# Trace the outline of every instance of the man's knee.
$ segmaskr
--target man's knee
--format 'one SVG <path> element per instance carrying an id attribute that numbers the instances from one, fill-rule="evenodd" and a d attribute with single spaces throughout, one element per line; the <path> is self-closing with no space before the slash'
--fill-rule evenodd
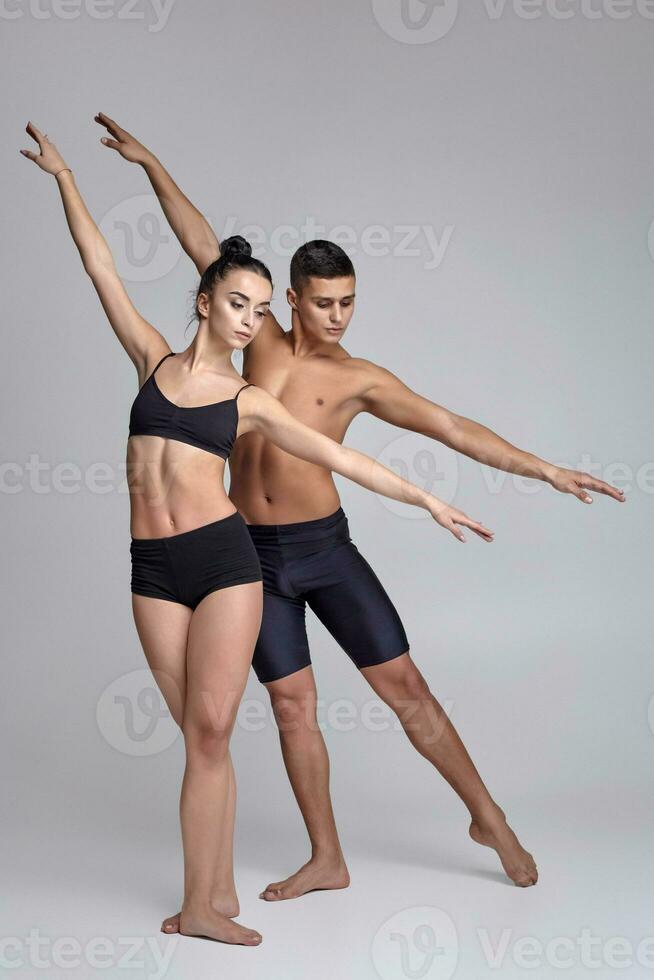
<path id="1" fill-rule="evenodd" d="M 308 677 L 303 669 L 277 681 L 271 682 L 266 685 L 269 693 L 276 722 L 281 734 L 287 734 L 291 735 L 295 732 L 301 732 L 307 729 L 318 730 L 317 717 L 317 692 L 312 675 Z"/>
<path id="2" fill-rule="evenodd" d="M 387 703 L 391 704 L 398 701 L 406 701 L 413 702 L 429 700 L 432 696 L 429 686 L 420 671 L 407 654 L 385 663 L 367 669 L 366 673 L 370 682 L 380 697 Z"/>

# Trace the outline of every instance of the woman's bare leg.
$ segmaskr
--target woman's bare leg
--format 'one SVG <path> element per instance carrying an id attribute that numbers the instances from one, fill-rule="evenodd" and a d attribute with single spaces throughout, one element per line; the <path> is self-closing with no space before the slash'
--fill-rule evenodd
<path id="1" fill-rule="evenodd" d="M 192 610 L 184 605 L 155 598 L 132 595 L 132 601 L 135 624 L 147 661 L 173 719 L 182 728 L 187 682 L 187 642 Z M 220 851 L 215 871 L 212 904 L 215 910 L 231 918 L 238 916 L 240 909 L 233 876 L 233 839 L 236 799 L 236 785 L 231 756 L 229 760 L 230 778 L 224 824 L 216 829 L 220 842 Z M 162 923 L 162 931 L 170 933 L 178 931 L 179 914 Z"/>
<path id="2" fill-rule="evenodd" d="M 258 933 L 240 926 L 227 916 L 216 911 L 212 904 L 215 869 L 221 863 L 231 874 L 231 862 L 224 863 L 224 842 L 219 839 L 215 829 L 226 824 L 232 770 L 229 755 L 229 742 L 245 685 L 260 624 L 262 604 L 261 586 L 258 582 L 214 591 L 202 601 L 192 615 L 188 636 L 186 698 L 182 725 L 187 758 L 180 803 L 184 861 L 184 899 L 180 916 L 179 931 L 186 935 L 204 936 L 226 942 L 257 946 L 262 939 Z"/>

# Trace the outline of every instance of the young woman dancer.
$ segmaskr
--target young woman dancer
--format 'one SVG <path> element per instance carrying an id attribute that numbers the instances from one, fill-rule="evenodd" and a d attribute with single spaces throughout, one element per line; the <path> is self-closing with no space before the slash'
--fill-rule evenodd
<path id="1" fill-rule="evenodd" d="M 239 910 L 233 875 L 232 847 L 236 785 L 228 745 L 246 680 L 261 620 L 262 591 L 260 562 L 245 523 L 223 489 L 224 466 L 237 436 L 256 431 L 290 454 L 323 466 L 383 495 L 425 507 L 439 524 L 464 541 L 457 524 L 467 527 L 489 543 L 493 533 L 478 522 L 405 481 L 365 455 L 342 446 L 296 420 L 274 397 L 256 386 L 244 384 L 231 363 L 232 351 L 244 348 L 257 333 L 269 307 L 273 286 L 268 268 L 253 257 L 244 239 L 228 239 L 202 276 L 196 299 L 198 333 L 186 351 L 173 354 L 163 336 L 135 310 L 120 280 L 109 249 L 82 200 L 73 175 L 54 145 L 30 123 L 26 131 L 37 141 L 40 152 L 20 151 L 57 180 L 71 234 L 115 333 L 136 367 L 140 388 L 131 409 L 127 456 L 131 511 L 132 606 L 137 631 L 149 665 L 185 740 L 186 762 L 180 804 L 184 865 L 184 895 L 179 932 L 233 943 L 258 946 L 262 935 L 233 921 Z"/>

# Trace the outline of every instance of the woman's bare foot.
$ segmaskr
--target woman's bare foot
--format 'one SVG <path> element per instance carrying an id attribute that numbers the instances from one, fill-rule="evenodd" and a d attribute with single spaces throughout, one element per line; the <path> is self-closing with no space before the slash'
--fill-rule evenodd
<path id="1" fill-rule="evenodd" d="M 538 879 L 537 867 L 532 855 L 522 847 L 515 834 L 507 823 L 504 812 L 498 807 L 496 813 L 482 824 L 473 820 L 469 829 L 470 836 L 477 843 L 493 848 L 497 853 L 508 877 L 517 885 L 521 887 L 527 887 L 535 884 Z"/>
<path id="2" fill-rule="evenodd" d="M 262 941 L 262 935 L 256 931 L 240 925 L 227 916 L 215 911 L 211 905 L 184 905 L 181 911 L 179 921 L 179 933 L 186 936 L 207 938 L 230 944 L 239 944 L 249 946 L 258 946 Z"/>
<path id="3" fill-rule="evenodd" d="M 269 884 L 259 896 L 266 901 L 276 901 L 300 897 L 309 892 L 317 890 L 342 889 L 348 887 L 350 883 L 350 876 L 342 855 L 338 857 L 330 859 L 313 858 L 303 866 L 293 875 L 282 881 Z"/>
<path id="4" fill-rule="evenodd" d="M 211 906 L 214 911 L 231 919 L 237 917 L 240 911 L 238 899 L 235 892 L 223 894 L 217 894 L 211 898 Z M 161 927 L 161 931 L 168 934 L 174 934 L 179 932 L 179 928 L 180 912 L 164 920 Z"/>

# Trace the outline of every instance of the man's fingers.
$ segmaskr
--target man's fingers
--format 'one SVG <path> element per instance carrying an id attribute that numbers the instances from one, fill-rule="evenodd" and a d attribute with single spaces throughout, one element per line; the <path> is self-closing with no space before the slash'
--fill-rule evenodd
<path id="1" fill-rule="evenodd" d="M 121 145 L 118 141 L 106 138 L 101 138 L 101 143 L 106 146 L 114 149 L 119 150 Z"/>
<path id="2" fill-rule="evenodd" d="M 113 137 L 119 140 L 123 132 L 114 120 L 102 113 L 97 113 L 96 120 L 106 127 Z"/>
<path id="3" fill-rule="evenodd" d="M 622 500 L 624 497 L 624 491 L 612 486 L 604 481 L 595 478 L 586 473 L 582 473 L 580 478 L 577 482 L 579 486 L 600 493 L 613 497 L 615 499 Z"/>
<path id="4" fill-rule="evenodd" d="M 606 483 L 595 480 L 592 484 L 584 482 L 584 486 L 603 494 L 608 495 L 616 499 L 622 499 L 624 496 L 624 491 L 618 489 Z"/>

